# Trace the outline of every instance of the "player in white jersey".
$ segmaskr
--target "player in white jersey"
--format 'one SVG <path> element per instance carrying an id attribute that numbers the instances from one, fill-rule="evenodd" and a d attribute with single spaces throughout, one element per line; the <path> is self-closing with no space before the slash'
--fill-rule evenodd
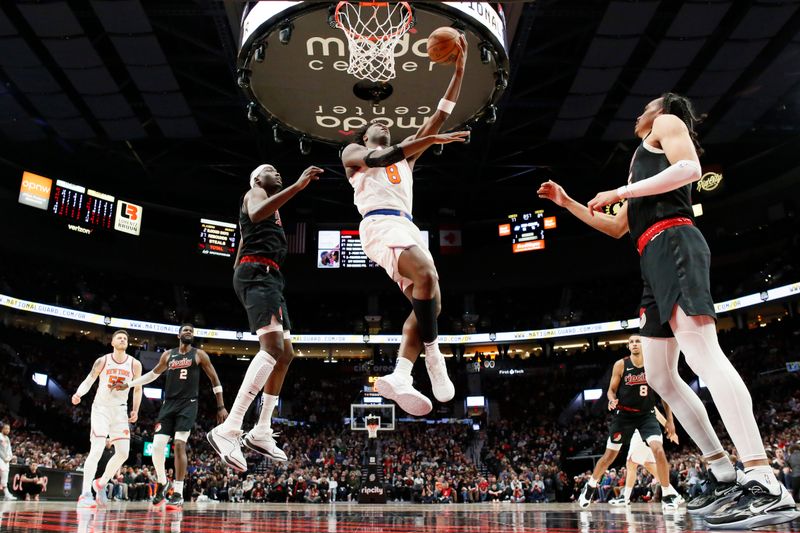
<path id="1" fill-rule="evenodd" d="M 368 257 L 384 268 L 412 303 L 413 311 L 405 322 L 398 360 L 394 372 L 377 380 L 376 389 L 382 396 L 393 400 L 409 414 L 420 416 L 433 410 L 430 400 L 412 387 L 411 370 L 423 348 L 434 395 L 440 402 L 450 401 L 454 395 L 454 387 L 448 376 L 445 361 L 439 350 L 437 319 L 441 309 L 441 300 L 436 267 L 419 230 L 412 220 L 413 172 L 415 162 L 430 145 L 465 141 L 469 132 L 438 134 L 458 98 L 464 73 L 467 53 L 466 41 L 462 36 L 459 43 L 461 49 L 451 81 L 435 112 L 416 133 L 397 145 L 391 145 L 389 128 L 377 118 L 356 133 L 354 143 L 347 146 L 342 153 L 342 161 L 348 178 L 354 189 L 354 202 L 363 219 L 359 228 L 363 248 Z"/>
<path id="2" fill-rule="evenodd" d="M 128 333 L 123 330 L 117 330 L 112 337 L 113 352 L 100 357 L 95 362 L 91 371 L 71 398 L 74 405 L 80 404 L 82 396 L 89 392 L 95 380 L 100 379 L 91 411 L 91 423 L 90 450 L 83 468 L 84 475 L 82 493 L 78 501 L 78 507 L 93 507 L 107 502 L 106 484 L 128 458 L 130 447 L 130 433 L 129 424 L 137 422 L 142 393 L 142 386 L 135 387 L 132 410 L 127 413 L 129 391 L 114 390 L 115 386 L 123 384 L 141 376 L 142 370 L 141 363 L 126 353 L 128 345 Z M 105 446 L 107 436 L 114 445 L 115 452 L 108 462 L 104 472 L 98 478 L 93 479 Z M 96 492 L 96 499 L 92 498 L 91 489 Z"/>
<path id="3" fill-rule="evenodd" d="M 4 424 L 0 433 L 0 489 L 2 489 L 4 500 L 16 500 L 17 498 L 11 494 L 10 489 L 7 487 L 10 469 L 10 462 L 13 455 L 11 447 L 9 435 L 10 433 L 10 425 Z"/>

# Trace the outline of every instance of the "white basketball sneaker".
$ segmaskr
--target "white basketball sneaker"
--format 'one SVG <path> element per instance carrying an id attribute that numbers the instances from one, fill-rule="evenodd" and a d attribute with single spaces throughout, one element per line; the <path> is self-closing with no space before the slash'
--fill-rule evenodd
<path id="1" fill-rule="evenodd" d="M 245 472 L 247 469 L 247 463 L 241 449 L 241 430 L 231 431 L 225 429 L 223 423 L 212 429 L 207 435 L 207 439 L 214 449 L 228 466 L 239 472 Z"/>
<path id="2" fill-rule="evenodd" d="M 94 509 L 97 507 L 97 503 L 95 499 L 91 493 L 85 493 L 81 494 L 77 503 L 77 509 Z"/>
<path id="3" fill-rule="evenodd" d="M 288 458 L 284 451 L 279 448 L 274 437 L 280 434 L 274 431 L 270 428 L 260 428 L 257 426 L 247 433 L 243 439 L 244 445 L 251 449 L 276 461 L 281 462 L 286 462 Z"/>
<path id="4" fill-rule="evenodd" d="M 438 349 L 438 347 L 426 347 L 425 363 L 431 381 L 433 394 L 438 401 L 444 403 L 452 400 L 455 394 L 455 389 L 453 384 L 448 375 L 446 364 L 444 357 Z"/>
<path id="5" fill-rule="evenodd" d="M 395 401 L 401 409 L 413 416 L 424 416 L 432 411 L 432 404 L 429 399 L 414 388 L 412 384 L 412 380 L 410 375 L 405 376 L 395 372 L 376 379 L 375 387 L 378 393 L 385 398 Z"/>

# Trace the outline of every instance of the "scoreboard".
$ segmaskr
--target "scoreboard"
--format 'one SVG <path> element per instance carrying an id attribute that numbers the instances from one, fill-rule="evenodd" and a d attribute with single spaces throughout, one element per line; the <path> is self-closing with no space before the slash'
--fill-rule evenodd
<path id="1" fill-rule="evenodd" d="M 57 216 L 92 228 L 105 229 L 109 230 L 113 228 L 114 220 L 115 197 L 61 180 L 57 180 L 53 192 L 51 212 Z"/>
<path id="2" fill-rule="evenodd" d="M 379 267 L 376 263 L 369 259 L 363 249 L 358 230 L 320 230 L 318 234 L 317 267 L 325 269 L 336 268 L 368 268 Z M 421 230 L 423 242 L 428 243 L 429 235 L 427 231 Z"/>
<path id="3" fill-rule="evenodd" d="M 231 257 L 235 254 L 237 241 L 236 232 L 236 225 L 231 223 L 202 218 L 201 220 L 200 237 L 198 244 L 198 249 L 201 254 L 206 255 L 212 255 L 226 257 Z"/>
<path id="4" fill-rule="evenodd" d="M 498 225 L 498 234 L 502 237 L 507 236 L 511 237 L 513 253 L 518 253 L 545 249 L 545 230 L 556 228 L 556 216 L 546 217 L 541 209 L 537 211 L 519 214 L 512 214 L 508 216 L 510 223 Z"/>

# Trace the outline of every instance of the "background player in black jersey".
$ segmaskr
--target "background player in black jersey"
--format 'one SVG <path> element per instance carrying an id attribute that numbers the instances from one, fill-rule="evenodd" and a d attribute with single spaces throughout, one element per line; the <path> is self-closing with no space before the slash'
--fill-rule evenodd
<path id="1" fill-rule="evenodd" d="M 639 335 L 632 335 L 628 342 L 630 357 L 618 360 L 614 365 L 607 393 L 608 401 L 608 409 L 614 413 L 609 424 L 609 435 L 604 455 L 598 461 L 590 479 L 584 487 L 578 501 L 581 507 L 588 507 L 597 492 L 597 485 L 606 470 L 615 459 L 623 443 L 630 441 L 635 431 L 638 430 L 642 438 L 652 450 L 655 460 L 662 491 L 662 510 L 676 510 L 681 500 L 677 492 L 669 483 L 669 466 L 663 447 L 662 433 L 655 412 L 655 397 L 647 382 L 642 351 L 641 339 Z M 668 405 L 664 403 L 666 422 L 664 426 L 669 437 L 675 434 L 675 428 L 671 411 Z"/>
<path id="2" fill-rule="evenodd" d="M 240 446 L 242 442 L 248 447 L 274 459 L 285 461 L 287 456 L 276 445 L 270 423 L 272 413 L 293 355 L 290 337 L 290 322 L 284 294 L 284 279 L 280 269 L 289 249 L 278 209 L 320 175 L 324 170 L 314 166 L 307 168 L 294 184 L 284 189 L 280 173 L 270 164 L 262 164 L 250 174 L 250 190 L 242 197 L 239 210 L 241 241 L 234 267 L 233 285 L 238 298 L 246 310 L 251 332 L 258 335 L 260 350 L 250 363 L 227 420 L 208 433 L 207 439 L 228 466 L 238 471 L 244 471 L 248 468 Z M 258 424 L 241 440 L 243 417 L 263 386 L 264 400 Z"/>
<path id="3" fill-rule="evenodd" d="M 175 479 L 173 483 L 173 493 L 166 501 L 166 506 L 169 510 L 182 508 L 184 482 L 187 471 L 188 462 L 186 446 L 190 433 L 194 426 L 198 412 L 199 370 L 203 370 L 210 380 L 217 405 L 216 421 L 221 424 L 227 417 L 220 381 L 207 353 L 203 350 L 193 347 L 194 335 L 194 327 L 190 324 L 183 324 L 178 332 L 179 347 L 163 352 L 157 364 L 150 372 L 127 384 L 130 387 L 148 384 L 156 380 L 166 371 L 166 380 L 164 390 L 164 400 L 157 420 L 153 445 L 152 459 L 157 476 L 157 489 L 152 501 L 153 505 L 157 507 L 165 504 L 165 489 L 167 481 L 165 465 L 165 450 L 170 438 L 174 438 L 175 464 Z M 119 389 L 124 390 L 126 385 L 121 385 Z"/>
<path id="4" fill-rule="evenodd" d="M 783 523 L 800 516 L 791 495 L 776 479 L 769 465 L 753 412 L 752 399 L 741 377 L 722 351 L 717 338 L 714 307 L 710 292 L 710 252 L 701 232 L 694 226 L 690 185 L 701 177 L 698 153 L 702 153 L 694 127 L 699 120 L 687 98 L 668 92 L 648 103 L 635 125 L 635 134 L 642 140 L 633 157 L 628 183 L 616 190 L 600 192 L 586 207 L 571 199 L 561 186 L 551 181 L 542 184 L 538 192 L 540 197 L 550 199 L 595 229 L 619 239 L 629 231 L 641 257 L 640 262 L 644 286 L 640 314 L 642 336 L 650 385 L 670 404 L 682 425 L 701 450 L 711 469 L 709 490 L 688 503 L 689 512 L 705 515 L 710 526 L 744 528 Z M 684 353 L 688 365 L 706 384 L 747 473 L 737 475 L 710 422 L 705 407 L 696 394 L 678 375 L 679 352 Z M 615 216 L 594 212 L 621 199 L 629 199 Z M 736 499 L 736 505 L 725 506 Z"/>

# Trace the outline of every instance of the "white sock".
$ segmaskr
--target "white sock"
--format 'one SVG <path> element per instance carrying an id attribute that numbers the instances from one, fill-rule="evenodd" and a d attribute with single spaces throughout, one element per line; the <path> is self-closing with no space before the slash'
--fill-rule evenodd
<path id="1" fill-rule="evenodd" d="M 278 402 L 279 397 L 275 395 L 270 395 L 266 393 L 263 393 L 262 398 L 262 407 L 257 426 L 261 429 L 267 430 L 271 428 L 271 419 L 275 408 Z"/>
<path id="2" fill-rule="evenodd" d="M 677 492 L 671 484 L 667 487 L 661 487 L 662 491 L 662 497 L 665 496 L 670 495 L 677 494 Z"/>
<path id="3" fill-rule="evenodd" d="M 438 338 L 429 343 L 423 343 L 426 357 L 433 356 L 440 356 L 441 354 L 439 350 L 438 342 Z"/>
<path id="4" fill-rule="evenodd" d="M 598 481 L 593 478 L 594 477 L 590 477 L 588 484 L 590 487 L 595 488 L 597 487 Z"/>
<path id="5" fill-rule="evenodd" d="M 155 470 L 158 483 L 166 485 L 167 479 L 165 464 L 166 460 L 165 455 L 166 447 L 169 441 L 170 436 L 163 434 L 156 434 L 153 439 L 152 458 L 153 465 Z"/>
<path id="6" fill-rule="evenodd" d="M 678 363 L 680 352 L 676 338 L 667 338 L 641 337 L 642 349 L 645 354 L 644 363 L 647 380 L 652 389 L 668 403 L 677 418 L 692 440 L 697 444 L 704 456 L 708 457 L 724 451 L 722 446 L 710 421 L 705 407 L 700 399 L 681 377 L 678 372 Z"/>
<path id="7" fill-rule="evenodd" d="M 632 488 L 626 487 L 623 490 L 623 496 L 626 501 L 630 499 L 632 491 Z"/>
<path id="8" fill-rule="evenodd" d="M 768 488 L 771 494 L 776 495 L 780 493 L 780 485 L 772 470 L 771 466 L 756 466 L 745 470 L 745 477 L 747 481 L 756 481 Z"/>
<path id="9" fill-rule="evenodd" d="M 82 494 L 91 494 L 92 488 L 92 483 L 97 473 L 98 466 L 105 446 L 105 438 L 92 438 L 91 443 L 90 451 L 86 458 L 83 469 L 83 473 Z"/>
<path id="10" fill-rule="evenodd" d="M 184 481 L 174 481 L 173 484 L 173 489 L 176 494 L 183 495 L 183 489 Z"/>
<path id="11" fill-rule="evenodd" d="M 669 324 L 672 329 L 689 366 L 707 385 L 722 420 L 742 462 L 766 459 L 763 443 L 753 412 L 752 398 L 741 377 L 725 355 L 719 344 L 714 320 L 707 316 L 689 316 L 677 305 Z"/>
<path id="12" fill-rule="evenodd" d="M 400 356 L 396 362 L 396 366 L 394 372 L 403 376 L 411 376 L 411 372 L 413 368 L 413 362 L 404 357 Z"/>
<path id="13" fill-rule="evenodd" d="M 726 453 L 723 457 L 714 460 L 708 461 L 710 470 L 714 473 L 715 478 L 719 481 L 726 482 L 733 482 L 736 478 L 736 472 Z"/>
<path id="14" fill-rule="evenodd" d="M 245 415 L 252 402 L 264 386 L 277 361 L 266 351 L 260 350 L 250 363 L 239 390 L 233 405 L 229 411 L 229 415 L 223 425 L 224 431 L 240 431 Z"/>

